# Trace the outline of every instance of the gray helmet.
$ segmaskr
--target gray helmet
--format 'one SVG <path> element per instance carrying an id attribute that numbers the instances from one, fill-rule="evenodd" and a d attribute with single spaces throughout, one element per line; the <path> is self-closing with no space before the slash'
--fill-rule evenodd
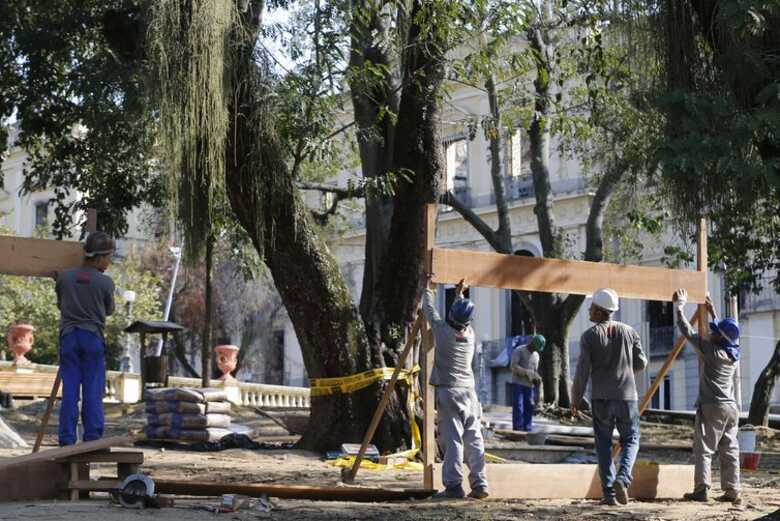
<path id="1" fill-rule="evenodd" d="M 112 254 L 115 250 L 115 240 L 103 232 L 97 231 L 89 234 L 84 244 L 85 256 L 89 258 L 93 258 L 99 256 Z"/>

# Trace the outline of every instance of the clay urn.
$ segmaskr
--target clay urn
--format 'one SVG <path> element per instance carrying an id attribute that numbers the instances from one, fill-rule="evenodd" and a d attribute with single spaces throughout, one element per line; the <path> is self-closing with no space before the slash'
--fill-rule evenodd
<path id="1" fill-rule="evenodd" d="M 218 367 L 223 374 L 219 379 L 225 381 L 233 381 L 237 380 L 230 374 L 236 368 L 239 349 L 237 346 L 228 344 L 224 345 L 218 345 L 213 349 L 216 354 L 216 362 Z"/>
<path id="2" fill-rule="evenodd" d="M 14 365 L 26 365 L 32 363 L 24 355 L 32 349 L 34 338 L 33 333 L 35 329 L 32 325 L 26 324 L 15 324 L 10 326 L 6 339 L 9 349 L 14 353 L 15 357 Z"/>

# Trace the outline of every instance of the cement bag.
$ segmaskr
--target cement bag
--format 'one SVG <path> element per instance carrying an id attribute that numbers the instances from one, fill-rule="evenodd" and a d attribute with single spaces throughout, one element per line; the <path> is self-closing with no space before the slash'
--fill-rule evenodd
<path id="1" fill-rule="evenodd" d="M 178 427 L 184 429 L 196 429 L 210 427 L 216 427 L 229 428 L 231 421 L 231 416 L 222 414 L 205 414 L 207 415 L 195 414 L 165 413 L 161 414 L 152 414 L 147 417 L 147 421 L 148 425 L 164 426 Z"/>
<path id="2" fill-rule="evenodd" d="M 215 401 L 227 401 L 227 395 L 223 390 L 210 388 L 161 388 L 157 389 L 147 389 L 144 395 L 145 401 L 182 401 L 199 403 L 203 403 Z"/>
<path id="3" fill-rule="evenodd" d="M 156 401 L 150 401 L 146 402 L 146 414 L 153 414 L 174 413 L 193 414 L 204 414 L 213 413 L 228 414 L 232 411 L 230 402 L 222 402 L 218 401 L 212 402 L 200 403 L 181 401 L 166 401 L 158 400 Z"/>
<path id="4" fill-rule="evenodd" d="M 226 436 L 232 434 L 231 430 L 219 428 L 193 429 L 181 429 L 177 427 L 157 426 L 148 425 L 145 430 L 147 438 L 152 439 L 160 439 L 197 442 L 215 442 L 219 441 Z"/>

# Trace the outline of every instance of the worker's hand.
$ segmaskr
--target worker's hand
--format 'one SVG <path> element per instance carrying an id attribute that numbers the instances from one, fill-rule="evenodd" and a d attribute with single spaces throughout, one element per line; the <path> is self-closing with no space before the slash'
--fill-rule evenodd
<path id="1" fill-rule="evenodd" d="M 675 303 L 676 307 L 680 309 L 684 307 L 687 302 L 687 298 L 688 296 L 687 292 L 684 288 L 680 288 L 674 293 L 673 298 L 673 302 Z"/>
<path id="2" fill-rule="evenodd" d="M 426 273 L 426 288 L 429 289 L 433 289 L 432 274 L 428 273 Z"/>
<path id="3" fill-rule="evenodd" d="M 578 411 L 576 405 L 572 404 L 570 409 L 572 417 L 577 418 L 578 418 Z"/>
<path id="4" fill-rule="evenodd" d="M 468 289 L 468 287 L 465 283 L 465 279 L 461 279 L 456 286 L 455 290 L 456 296 L 456 297 L 461 298 L 463 297 L 463 293 Z"/>
<path id="5" fill-rule="evenodd" d="M 58 273 L 57 271 L 53 271 L 51 274 L 52 279 L 55 281 L 56 281 L 58 277 Z"/>
<path id="6" fill-rule="evenodd" d="M 535 374 L 533 378 L 533 382 L 535 385 L 539 385 L 542 383 L 542 379 L 540 375 L 536 374 Z"/>
<path id="7" fill-rule="evenodd" d="M 708 312 L 714 317 L 716 316 L 716 312 L 715 309 L 714 304 L 709 294 L 705 297 L 705 305 Z"/>

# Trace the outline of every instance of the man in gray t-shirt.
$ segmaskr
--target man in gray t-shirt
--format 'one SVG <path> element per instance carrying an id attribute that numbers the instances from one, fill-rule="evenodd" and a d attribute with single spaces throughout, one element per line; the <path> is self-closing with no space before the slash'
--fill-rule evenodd
<path id="1" fill-rule="evenodd" d="M 533 428 L 533 417 L 535 412 L 536 392 L 536 387 L 542 380 L 538 372 L 540 354 L 544 348 L 546 341 L 543 335 L 534 335 L 528 343 L 524 345 L 517 346 L 512 353 L 510 361 L 510 368 L 512 375 L 512 416 L 513 430 L 531 432 Z"/>
<path id="2" fill-rule="evenodd" d="M 476 393 L 473 367 L 475 360 L 475 334 L 470 324 L 475 312 L 474 303 L 462 297 L 465 285 L 462 279 L 456 288 L 456 299 L 451 306 L 446 320 L 442 319 L 433 304 L 434 294 L 430 287 L 424 291 L 422 310 L 431 327 L 434 338 L 434 360 L 430 382 L 436 389 L 436 399 L 439 439 L 444 451 L 442 474 L 445 490 L 440 493 L 440 497 L 461 498 L 465 495 L 462 485 L 463 473 L 462 467 L 464 458 L 469 468 L 470 497 L 480 499 L 488 497 L 488 487 L 485 471 L 485 453 L 480 421 L 481 409 Z"/>
<path id="3" fill-rule="evenodd" d="M 589 379 L 592 383 L 592 414 L 595 442 L 603 494 L 603 503 L 609 505 L 626 504 L 628 500 L 627 492 L 632 478 L 632 470 L 639 447 L 640 430 L 637 392 L 634 373 L 644 369 L 647 363 L 638 334 L 631 326 L 611 319 L 612 315 L 619 307 L 618 296 L 613 289 L 605 288 L 594 292 L 589 312 L 593 326 L 582 334 L 580 344 L 581 349 L 572 390 L 572 411 L 575 415 L 582 399 Z M 616 426 L 620 434 L 621 454 L 619 472 L 616 477 L 612 454 L 612 433 Z"/>
<path id="4" fill-rule="evenodd" d="M 740 356 L 738 339 L 740 332 L 736 321 L 730 317 L 719 321 L 712 301 L 707 297 L 706 306 L 713 319 L 710 325 L 710 335 L 701 336 L 696 333 L 682 311 L 688 298 L 686 290 L 680 289 L 672 296 L 676 306 L 677 323 L 680 331 L 697 353 L 699 360 L 699 393 L 697 401 L 693 450 L 695 470 L 695 483 L 694 492 L 683 495 L 686 500 L 707 501 L 711 482 L 711 460 L 714 453 L 719 451 L 721 486 L 724 493 L 718 500 L 740 503 L 739 448 L 737 438 L 739 415 L 734 394 L 734 375 Z"/>
<path id="5" fill-rule="evenodd" d="M 77 440 L 76 428 L 79 412 L 79 397 L 83 398 L 81 415 L 84 428 L 83 441 L 91 441 L 103 437 L 104 419 L 102 399 L 105 387 L 105 345 L 103 335 L 106 317 L 114 312 L 114 282 L 104 272 L 110 264 L 115 247 L 113 239 L 101 232 L 93 232 L 87 238 L 85 245 L 85 259 L 82 267 L 65 270 L 56 276 L 57 303 L 61 313 L 60 328 L 60 370 L 63 386 L 59 423 L 59 444 L 63 446 L 75 444 Z"/>

